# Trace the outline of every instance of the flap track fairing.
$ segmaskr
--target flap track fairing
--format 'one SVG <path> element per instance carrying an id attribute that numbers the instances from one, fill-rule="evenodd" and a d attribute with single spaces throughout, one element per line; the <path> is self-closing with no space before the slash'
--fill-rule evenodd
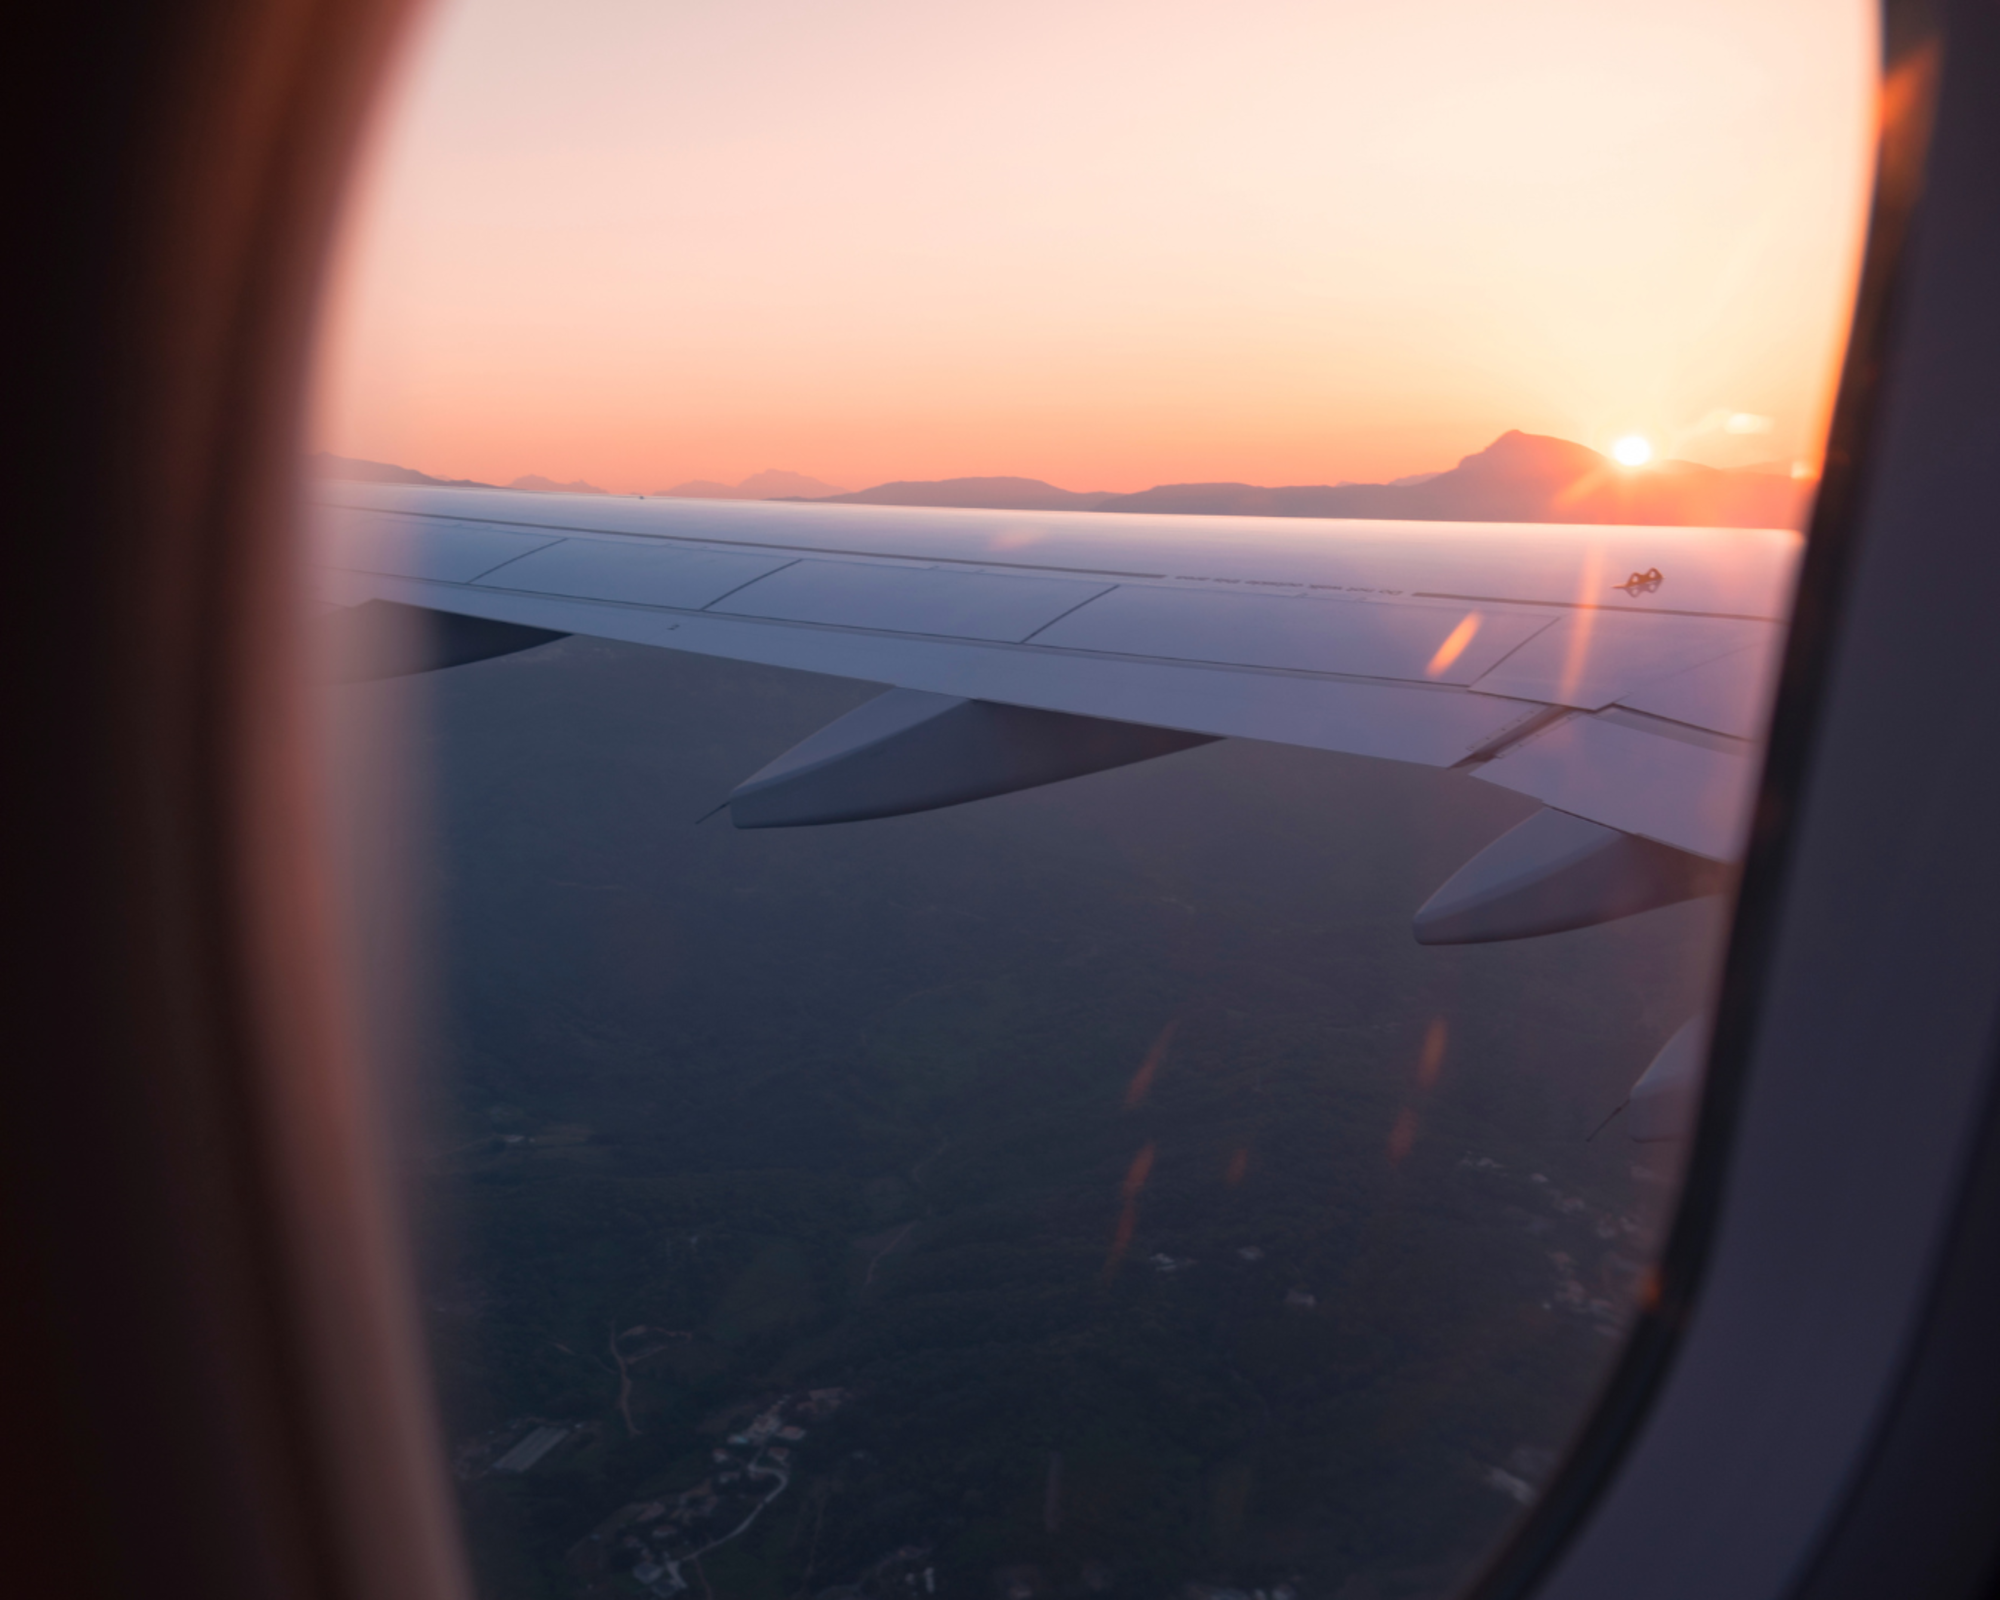
<path id="1" fill-rule="evenodd" d="M 1212 736 L 898 688 L 891 690 L 824 727 L 736 788 L 726 804 L 737 828 L 789 827 L 864 820 L 940 808 L 1127 765 L 1215 741 Z"/>
<path id="2" fill-rule="evenodd" d="M 1483 849 L 1445 883 L 1416 914 L 1414 929 L 1417 942 L 1431 945 L 1491 942 L 1536 936 L 1590 926 L 1681 901 L 1724 892 L 1734 877 L 1732 867 L 1547 807 Z"/>
<path id="3" fill-rule="evenodd" d="M 382 679 L 432 671 L 515 653 L 568 637 L 565 632 L 377 599 L 331 612 L 322 619 L 322 675 L 328 682 L 345 683 Z"/>

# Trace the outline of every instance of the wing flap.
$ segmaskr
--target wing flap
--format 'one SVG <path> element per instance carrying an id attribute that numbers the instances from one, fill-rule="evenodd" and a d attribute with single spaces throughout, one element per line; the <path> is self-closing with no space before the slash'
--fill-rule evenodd
<path id="1" fill-rule="evenodd" d="M 1481 691 L 1597 711 L 1664 678 L 1763 643 L 1780 632 L 1774 624 L 1756 619 L 1646 615 L 1581 607 L 1559 619 L 1479 679 L 1475 686 Z"/>
<path id="2" fill-rule="evenodd" d="M 1302 595 L 1270 596 L 1127 584 L 1119 586 L 1047 627 L 1036 642 L 1069 649 L 1249 667 L 1467 685 L 1550 624 L 1546 616 L 1500 608 L 1337 599 Z"/>
<path id="3" fill-rule="evenodd" d="M 1523 740 L 1477 770 L 1475 776 L 1540 800 L 1551 807 L 1715 861 L 1735 861 L 1741 855 L 1757 773 L 1758 748 L 1751 744 L 1616 708 L 1604 714 L 1572 714 Z"/>
<path id="4" fill-rule="evenodd" d="M 1768 716 L 1783 640 L 1774 628 L 1769 636 L 1744 649 L 1645 685 L 1623 697 L 1619 703 L 1640 712 L 1743 739 L 1760 738 Z"/>

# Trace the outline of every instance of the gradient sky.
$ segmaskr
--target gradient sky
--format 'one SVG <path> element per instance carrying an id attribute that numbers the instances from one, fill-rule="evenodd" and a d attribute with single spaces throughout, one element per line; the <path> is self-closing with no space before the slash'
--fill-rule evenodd
<path id="1" fill-rule="evenodd" d="M 1627 433 L 1716 465 L 1816 457 L 1856 265 L 1872 122 L 1875 12 L 1862 0 L 1708 0 L 1616 6 L 1601 0 L 1232 1 L 1020 0 L 990 7 L 930 0 L 442 0 L 415 36 L 357 185 L 326 315 L 313 447 L 493 482 L 532 472 L 633 492 L 781 466 L 853 488 L 893 479 L 1012 473 L 1111 491 L 1179 481 L 1368 482 L 1446 466 L 1513 426 L 1606 447 Z M 1769 419 L 1765 431 L 1726 431 L 1726 415 Z"/>

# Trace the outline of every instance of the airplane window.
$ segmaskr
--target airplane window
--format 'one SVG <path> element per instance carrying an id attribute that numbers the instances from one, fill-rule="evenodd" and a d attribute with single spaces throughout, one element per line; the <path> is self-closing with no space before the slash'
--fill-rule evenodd
<path id="1" fill-rule="evenodd" d="M 1412 1600 L 1461 1592 L 1548 1486 L 1644 1310 L 1697 1107 L 1710 1001 L 1858 263 L 1876 82 L 1876 17 L 1861 3 L 1238 5 L 597 4 L 445 0 L 412 43 L 351 204 L 322 337 L 310 462 L 315 637 L 351 959 L 398 1129 L 441 1431 L 481 1596 L 1191 1596 L 1217 1600 Z"/>

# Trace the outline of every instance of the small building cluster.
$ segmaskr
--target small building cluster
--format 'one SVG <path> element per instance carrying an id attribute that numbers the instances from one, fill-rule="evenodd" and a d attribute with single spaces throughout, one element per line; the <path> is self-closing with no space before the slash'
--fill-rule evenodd
<path id="1" fill-rule="evenodd" d="M 1577 1262 L 1566 1251 L 1550 1251 L 1549 1258 L 1557 1273 L 1557 1286 L 1549 1300 L 1544 1302 L 1544 1309 L 1561 1311 L 1588 1320 L 1604 1337 L 1617 1337 L 1622 1330 L 1623 1318 L 1620 1308 L 1609 1296 L 1591 1293 L 1577 1273 Z"/>
<path id="2" fill-rule="evenodd" d="M 1646 1227 L 1636 1215 L 1600 1208 L 1581 1196 L 1566 1194 L 1542 1172 L 1525 1174 L 1526 1186 L 1547 1212 L 1579 1223 L 1608 1247 L 1595 1264 L 1593 1288 L 1574 1255 L 1565 1250 L 1550 1250 L 1547 1257 L 1555 1269 L 1556 1284 L 1540 1308 L 1577 1318 L 1606 1340 L 1622 1337 L 1645 1279 Z M 1546 1237 L 1555 1230 L 1551 1218 L 1510 1205 L 1505 1213 L 1533 1236 Z M 1460 1169 L 1518 1182 L 1518 1178 L 1491 1157 L 1466 1154 L 1456 1163 Z M 1634 1168 L 1634 1179 L 1652 1176 Z"/>
<path id="3" fill-rule="evenodd" d="M 560 1449 L 594 1431 L 594 1424 L 576 1424 L 535 1417 L 516 1417 L 500 1427 L 461 1443 L 453 1453 L 453 1473 L 464 1482 L 488 1474 L 525 1474 L 537 1468 Z"/>
<path id="4" fill-rule="evenodd" d="M 849 1396 L 845 1389 L 826 1388 L 780 1396 L 710 1452 L 710 1476 L 673 1497 L 626 1505 L 570 1550 L 571 1565 L 586 1574 L 624 1568 L 639 1585 L 665 1600 L 690 1588 L 692 1580 L 681 1571 L 683 1565 L 746 1532 L 789 1485 L 794 1448 L 808 1437 L 808 1425 L 832 1415 Z"/>

